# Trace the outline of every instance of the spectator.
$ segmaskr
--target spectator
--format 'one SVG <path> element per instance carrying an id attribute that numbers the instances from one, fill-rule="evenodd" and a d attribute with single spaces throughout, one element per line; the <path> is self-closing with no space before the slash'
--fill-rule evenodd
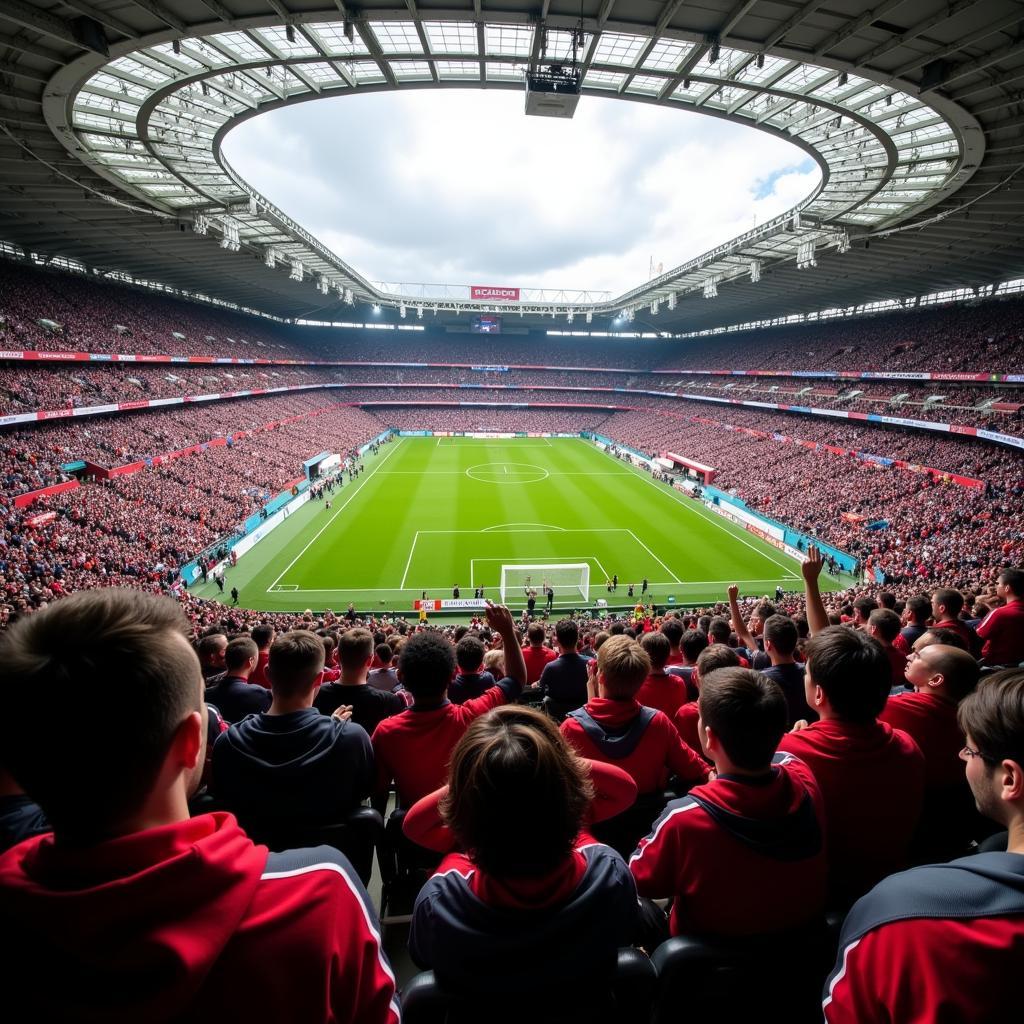
<path id="1" fill-rule="evenodd" d="M 322 715 L 332 715 L 342 706 L 351 708 L 351 721 L 360 726 L 371 736 L 381 721 L 404 710 L 405 702 L 396 694 L 368 685 L 367 679 L 374 652 L 373 635 L 365 629 L 357 627 L 341 634 L 338 644 L 339 680 L 322 685 L 313 704 Z"/>
<path id="2" fill-rule="evenodd" d="M 931 615 L 931 604 L 929 598 L 922 595 L 913 595 L 906 602 L 904 613 L 904 624 L 899 636 L 894 644 L 903 654 L 909 654 L 910 650 L 914 643 L 928 628 L 928 621 Z"/>
<path id="3" fill-rule="evenodd" d="M 653 898 L 672 897 L 671 934 L 750 935 L 798 928 L 820 918 L 825 906 L 827 870 L 821 795 L 810 769 L 794 756 L 775 752 L 786 728 L 787 706 L 780 688 L 760 673 L 738 667 L 718 669 L 702 679 L 699 726 L 704 753 L 715 765 L 718 777 L 693 789 L 687 797 L 671 802 L 629 861 L 640 894 Z"/>
<path id="4" fill-rule="evenodd" d="M 222 1020 L 226 1006 L 246 1017 L 316 1022 L 332 1019 L 398 1023 L 394 977 L 379 944 L 379 929 L 366 892 L 346 859 L 331 848 L 273 854 L 251 842 L 228 813 L 189 816 L 188 798 L 199 782 L 207 726 L 199 661 L 187 642 L 188 623 L 175 602 L 147 594 L 108 588 L 72 596 L 20 621 L 3 640 L 0 675 L 5 701 L 0 740 L 9 769 L 51 821 L 55 832 L 28 840 L 0 857 L 0 915 L 6 934 L 18 936 L 3 958 L 0 977 L 7 992 L 31 992 L 34 1009 L 47 1021 Z M 54 963 L 76 979 L 74 985 L 53 985 Z M 45 731 L 26 730 L 23 725 L 42 712 L 49 723 Z M 119 699 L 127 687 L 140 697 L 129 703 Z M 288 968 L 266 971 L 267 962 Z"/>
<path id="5" fill-rule="evenodd" d="M 799 639 L 797 624 L 787 616 L 776 614 L 765 619 L 763 631 L 764 651 L 770 661 L 770 666 L 763 670 L 765 675 L 777 683 L 785 696 L 787 707 L 787 728 L 791 728 L 798 720 L 816 721 L 818 716 L 807 703 L 805 688 L 804 666 L 796 661 L 795 655 Z"/>
<path id="6" fill-rule="evenodd" d="M 598 695 L 588 700 L 584 707 L 570 713 L 561 726 L 562 733 L 580 756 L 620 767 L 634 779 L 641 796 L 663 790 L 672 776 L 676 776 L 685 784 L 706 781 L 709 769 L 681 738 L 664 712 L 639 705 L 635 697 L 649 674 L 651 663 L 643 649 L 630 637 L 616 635 L 603 644 L 598 654 L 597 677 Z"/>
<path id="7" fill-rule="evenodd" d="M 446 693 L 455 669 L 454 651 L 450 643 L 438 633 L 427 631 L 416 633 L 404 643 L 400 656 L 398 672 L 401 683 L 413 696 L 413 707 L 380 723 L 372 736 L 376 761 L 375 806 L 385 805 L 391 781 L 395 782 L 400 806 L 409 807 L 417 800 L 443 785 L 447 763 L 453 749 L 473 719 L 497 706 L 517 698 L 524 684 L 526 672 L 511 616 L 505 607 L 486 604 L 486 616 L 489 626 L 500 634 L 506 654 L 508 676 L 482 695 L 459 706 L 447 701 Z"/>
<path id="8" fill-rule="evenodd" d="M 537 684 L 546 665 L 557 657 L 554 651 L 549 647 L 545 646 L 546 634 L 544 626 L 537 622 L 532 622 L 527 629 L 528 645 L 522 649 L 527 668 L 528 685 Z"/>
<path id="9" fill-rule="evenodd" d="M 245 716 L 267 710 L 271 703 L 271 696 L 264 688 L 250 684 L 249 680 L 258 663 L 258 649 L 254 641 L 245 635 L 235 638 L 228 643 L 224 653 L 225 672 L 214 684 L 207 687 L 205 699 L 216 707 L 224 719 L 230 724 L 241 721 Z"/>
<path id="10" fill-rule="evenodd" d="M 887 878 L 856 904 L 844 922 L 836 968 L 825 990 L 824 1013 L 828 1024 L 881 1020 L 920 1024 L 941 1020 L 1011 1021 L 1019 1013 L 1019 982 L 1017 970 L 1024 941 L 1024 673 L 1009 669 L 986 678 L 961 704 L 958 716 L 967 741 L 960 755 L 966 761 L 966 777 L 980 811 L 1008 829 L 1007 852 L 987 852 L 941 864 L 919 867 Z"/>
<path id="11" fill-rule="evenodd" d="M 454 704 L 463 704 L 467 700 L 482 695 L 486 690 L 495 685 L 494 677 L 488 672 L 481 671 L 486 649 L 478 637 L 466 634 L 456 645 L 456 661 L 458 670 L 448 690 L 448 697 Z"/>
<path id="12" fill-rule="evenodd" d="M 699 691 L 700 677 L 722 668 L 741 666 L 740 659 L 735 650 L 725 644 L 713 644 L 706 647 L 698 656 L 692 680 Z M 672 721 L 683 740 L 693 751 L 701 749 L 698 726 L 699 705 L 697 700 L 682 705 Z"/>
<path id="13" fill-rule="evenodd" d="M 441 982 L 457 992 L 472 993 L 503 1001 L 543 998 L 546 1012 L 561 1002 L 578 1010 L 595 988 L 603 994 L 620 946 L 631 943 L 637 927 L 637 891 L 624 861 L 608 847 L 596 843 L 585 832 L 588 805 L 594 791 L 586 764 L 574 755 L 545 715 L 526 707 L 501 707 L 471 723 L 453 751 L 448 787 L 441 800 L 441 812 L 464 853 L 450 853 L 417 897 L 409 943 L 411 955 L 420 967 L 434 969 Z M 524 945 L 533 953 L 525 962 L 521 955 Z"/>
<path id="14" fill-rule="evenodd" d="M 674 617 L 667 617 L 662 623 L 660 631 L 669 641 L 670 649 L 668 657 L 665 663 L 666 666 L 680 666 L 686 663 L 680 645 L 684 635 L 684 627 L 682 621 Z"/>
<path id="15" fill-rule="evenodd" d="M 859 630 L 833 625 L 813 635 L 807 645 L 805 687 L 808 703 L 816 709 L 820 720 L 812 724 L 798 722 L 794 731 L 783 737 L 778 749 L 795 755 L 810 766 L 819 785 L 824 803 L 832 896 L 844 902 L 861 895 L 878 880 L 907 862 L 911 838 L 922 809 L 925 778 L 924 757 L 911 736 L 876 719 L 885 705 L 891 682 L 889 661 L 879 644 Z"/>
<path id="16" fill-rule="evenodd" d="M 278 636 L 271 649 L 268 671 L 274 698 L 268 712 L 251 715 L 222 733 L 215 743 L 213 755 L 213 780 L 216 797 L 248 827 L 312 827 L 338 823 L 368 795 L 373 775 L 373 758 L 369 737 L 361 726 L 338 715 L 324 717 L 312 706 L 325 651 L 317 635 L 304 631 L 291 631 Z"/>
<path id="17" fill-rule="evenodd" d="M 381 643 L 376 645 L 374 654 L 381 667 L 369 671 L 367 678 L 367 682 L 371 687 L 391 693 L 400 686 L 397 674 L 393 664 L 395 655 L 392 646 L 387 643 Z"/>
<path id="18" fill-rule="evenodd" d="M 951 589 L 943 588 L 934 592 L 931 599 L 933 624 L 934 628 L 951 630 L 960 636 L 969 652 L 975 656 L 980 655 L 981 644 L 976 633 L 959 618 L 964 606 L 964 600 L 961 592 Z"/>
<path id="19" fill-rule="evenodd" d="M 204 636 L 199 640 L 197 649 L 204 679 L 209 684 L 217 677 L 225 675 L 225 656 L 228 644 L 227 637 L 221 633 L 214 633 Z"/>
<path id="20" fill-rule="evenodd" d="M 267 668 L 269 661 L 269 652 L 275 638 L 275 628 L 271 625 L 262 623 L 253 627 L 251 636 L 258 649 L 258 661 L 257 666 L 250 678 L 250 682 L 268 689 L 272 688 L 267 673 Z"/>
<path id="21" fill-rule="evenodd" d="M 671 720 L 682 705 L 687 702 L 687 687 L 682 679 L 665 671 L 671 652 L 670 641 L 663 628 L 661 632 L 653 632 L 642 635 L 641 645 L 650 660 L 651 670 L 636 696 L 637 702 L 642 705 L 660 710 Z"/>
<path id="22" fill-rule="evenodd" d="M 868 618 L 867 631 L 882 647 L 890 663 L 891 673 L 891 684 L 893 688 L 902 688 L 904 684 L 907 656 L 894 645 L 901 632 L 901 620 L 896 612 L 886 608 L 879 608 L 872 611 Z"/>
<path id="23" fill-rule="evenodd" d="M 1024 662 L 1024 572 L 1020 569 L 1005 569 L 999 576 L 996 594 L 1005 603 L 991 611 L 977 628 L 977 635 L 983 642 L 981 653 L 983 662 L 989 665 L 1017 665 Z"/>
<path id="24" fill-rule="evenodd" d="M 562 715 L 583 705 L 587 699 L 587 683 L 588 677 L 587 660 L 578 653 L 579 631 L 576 622 L 571 619 L 562 619 L 556 624 L 555 634 L 561 653 L 543 669 L 539 682 L 542 694 L 550 699 L 557 715 Z"/>

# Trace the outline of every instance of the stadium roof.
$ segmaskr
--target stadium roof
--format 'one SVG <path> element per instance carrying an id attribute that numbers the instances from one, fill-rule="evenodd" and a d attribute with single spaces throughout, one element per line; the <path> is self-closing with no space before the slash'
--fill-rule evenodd
<path id="1" fill-rule="evenodd" d="M 371 283 L 242 180 L 219 151 L 224 134 L 239 120 L 289 103 L 374 90 L 479 86 L 523 90 L 523 70 L 569 60 L 574 29 L 582 28 L 583 92 L 710 114 L 770 131 L 804 148 L 822 167 L 822 184 L 793 211 L 622 295 L 523 292 L 527 324 L 590 314 L 599 322 L 626 308 L 649 330 L 680 332 L 960 287 L 989 285 L 1024 275 L 1024 6 L 1017 0 L 968 0 L 702 1 L 588 0 L 582 3 L 467 0 L 394 6 L 375 0 L 350 8 L 339 0 L 0 0 L 0 242 L 196 292 L 285 318 L 359 319 L 346 302 L 440 306 L 440 321 L 473 306 L 466 287 Z"/>

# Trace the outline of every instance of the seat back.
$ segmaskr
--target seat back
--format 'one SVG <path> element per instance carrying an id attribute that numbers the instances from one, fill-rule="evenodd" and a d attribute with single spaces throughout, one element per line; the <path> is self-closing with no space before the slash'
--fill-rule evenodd
<path id="1" fill-rule="evenodd" d="M 393 920 L 402 918 L 410 913 L 419 890 L 441 861 L 443 855 L 417 844 L 404 835 L 403 826 L 406 808 L 396 808 L 389 816 L 379 851 L 379 859 L 382 881 L 381 915 Z"/>
<path id="2" fill-rule="evenodd" d="M 678 935 L 661 944 L 651 957 L 659 978 L 651 1024 L 669 1024 L 682 1018 L 699 1019 L 705 1016 L 728 1020 L 784 1021 L 788 1024 L 821 1020 L 821 993 L 826 978 L 835 961 L 842 916 L 837 914 L 801 930 L 734 939 L 717 939 Z"/>
<path id="3" fill-rule="evenodd" d="M 368 884 L 371 876 L 374 852 L 383 839 L 384 823 L 381 815 L 370 807 L 358 807 L 348 814 L 343 821 L 327 825 L 311 826 L 298 823 L 267 822 L 247 818 L 242 824 L 250 838 L 269 847 L 274 852 L 324 845 L 330 846 L 342 852 L 352 864 L 364 884 Z"/>
<path id="4" fill-rule="evenodd" d="M 412 979 L 402 991 L 403 1018 L 406 1024 L 472 1024 L 485 1021 L 489 1024 L 639 1024 L 647 1024 L 657 981 L 655 970 L 650 960 L 636 948 L 619 949 L 615 971 L 607 986 L 582 985 L 568 977 L 557 990 L 516 1000 L 504 993 L 489 1000 L 476 996 L 460 995 L 445 989 L 432 971 L 423 972 Z"/>
<path id="5" fill-rule="evenodd" d="M 652 831 L 653 824 L 661 814 L 668 802 L 677 798 L 677 793 L 667 791 L 640 795 L 634 804 L 618 815 L 592 826 L 592 833 L 598 840 L 610 846 L 627 860 L 636 849 L 640 841 Z"/>

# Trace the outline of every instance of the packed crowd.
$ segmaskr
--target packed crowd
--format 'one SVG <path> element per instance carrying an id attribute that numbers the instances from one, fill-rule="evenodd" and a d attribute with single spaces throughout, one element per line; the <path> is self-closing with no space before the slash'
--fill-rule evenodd
<path id="1" fill-rule="evenodd" d="M 384 949 L 401 941 L 417 967 L 436 972 L 431 1005 L 459 1008 L 472 1020 L 643 1021 L 653 999 L 664 1016 L 722 1008 L 745 1019 L 850 1021 L 1011 1020 L 1018 1002 L 1015 970 L 1024 935 L 1024 570 L 995 572 L 974 596 L 941 585 L 900 600 L 821 596 L 821 555 L 812 547 L 803 566 L 803 594 L 777 603 L 730 588 L 713 607 L 661 615 L 639 604 L 627 618 L 516 622 L 508 609 L 488 604 L 471 623 L 451 628 L 333 613 L 274 622 L 229 609 L 207 622 L 194 602 L 111 588 L 77 595 L 14 622 L 0 641 L 0 683 L 8 701 L 0 725 L 0 919 L 13 942 L 0 968 L 7 992 L 21 986 L 48 1021 L 100 1017 L 216 1020 L 224 1008 L 269 1019 L 399 1024 L 401 999 L 415 1000 L 410 971 L 393 970 Z M 676 935 L 699 948 L 704 976 L 674 990 Z M 629 948 L 632 978 L 650 955 L 650 986 L 619 987 L 617 966 Z M 365 887 L 376 855 L 384 880 L 379 899 L 392 916 L 381 921 Z M 739 956 L 743 967 L 725 991 L 709 979 Z M 58 958 L 76 985 L 45 985 Z M 41 713 L 51 725 L 41 734 L 24 726 Z"/>

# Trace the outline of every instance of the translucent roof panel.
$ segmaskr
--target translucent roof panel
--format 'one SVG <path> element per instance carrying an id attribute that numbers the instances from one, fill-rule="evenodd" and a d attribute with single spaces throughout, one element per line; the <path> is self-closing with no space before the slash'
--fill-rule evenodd
<path id="1" fill-rule="evenodd" d="M 668 83 L 670 79 L 661 77 L 644 75 L 637 75 L 632 78 L 626 90 L 627 93 L 635 93 L 649 95 L 655 95 L 660 93 Z"/>
<path id="2" fill-rule="evenodd" d="M 626 74 L 602 70 L 590 69 L 586 74 L 583 82 L 584 86 L 596 88 L 616 90 L 626 80 Z"/>
<path id="3" fill-rule="evenodd" d="M 357 61 L 346 64 L 347 68 L 356 80 L 362 82 L 377 82 L 384 81 L 385 77 L 381 69 L 376 62 L 370 61 Z"/>
<path id="4" fill-rule="evenodd" d="M 532 49 L 534 32 L 533 27 L 504 25 L 489 25 L 485 25 L 485 47 L 488 54 L 499 56 L 529 56 Z"/>
<path id="5" fill-rule="evenodd" d="M 693 48 L 692 44 L 675 40 L 659 39 L 654 45 L 643 62 L 643 68 L 657 70 L 675 71 Z"/>
<path id="6" fill-rule="evenodd" d="M 391 61 L 390 66 L 393 73 L 398 80 L 432 79 L 430 64 L 425 61 Z"/>
<path id="7" fill-rule="evenodd" d="M 321 62 L 311 62 L 295 65 L 296 69 L 306 76 L 319 83 L 323 82 L 338 81 L 342 84 L 346 84 L 337 71 L 332 65 Z"/>
<path id="8" fill-rule="evenodd" d="M 352 42 L 345 37 L 342 24 L 331 22 L 314 22 L 304 26 L 324 47 L 331 54 L 341 54 L 346 56 L 359 55 L 364 55 L 369 52 L 364 42 L 358 33 L 354 33 Z"/>
<path id="9" fill-rule="evenodd" d="M 223 33 L 209 37 L 209 41 L 214 45 L 224 49 L 228 52 L 239 56 L 247 60 L 265 60 L 269 55 L 267 51 L 246 34 L 241 32 L 233 32 L 231 33 Z"/>
<path id="10" fill-rule="evenodd" d="M 279 27 L 269 27 L 257 30 L 256 34 L 271 45 L 278 52 L 287 57 L 302 56 L 313 56 L 317 54 L 316 48 L 312 46 L 303 34 L 296 30 L 294 34 L 294 41 L 288 41 L 286 30 Z"/>
<path id="11" fill-rule="evenodd" d="M 502 62 L 489 62 L 486 66 L 486 76 L 488 80 L 522 80 L 525 69 L 525 64 L 520 65 Z"/>
<path id="12" fill-rule="evenodd" d="M 371 22 L 370 26 L 382 49 L 386 53 L 413 53 L 418 54 L 424 51 L 415 27 L 411 22 L 399 21 L 391 22 Z"/>
<path id="13" fill-rule="evenodd" d="M 547 61 L 562 61 L 571 59 L 573 54 L 572 46 L 573 32 L 564 30 L 547 30 L 547 45 L 543 59 Z M 577 59 L 582 60 L 586 53 L 591 38 L 589 34 L 584 34 L 582 45 L 577 51 Z"/>
<path id="14" fill-rule="evenodd" d="M 767 55 L 763 55 L 763 66 L 758 68 L 756 57 L 744 67 L 737 77 L 743 81 L 760 84 L 772 79 L 792 62 Z"/>
<path id="15" fill-rule="evenodd" d="M 109 63 L 107 67 L 112 70 L 125 72 L 135 77 L 157 84 L 169 81 L 172 76 L 163 64 L 158 68 L 154 68 L 129 57 L 121 57 Z"/>
<path id="16" fill-rule="evenodd" d="M 423 27 L 426 33 L 431 52 L 435 54 L 478 54 L 477 30 L 475 24 L 466 22 L 424 22 Z"/>
<path id="17" fill-rule="evenodd" d="M 647 37 L 609 32 L 603 32 L 599 37 L 592 56 L 592 62 L 599 64 L 611 64 L 620 66 L 633 67 L 637 61 L 648 41 Z"/>
<path id="18" fill-rule="evenodd" d="M 480 66 L 478 62 L 472 61 L 442 61 L 435 61 L 435 68 L 441 80 L 462 79 L 480 80 Z"/>
<path id="19" fill-rule="evenodd" d="M 206 65 L 190 57 L 185 52 L 174 53 L 172 45 L 168 43 L 163 43 L 149 48 L 149 52 L 165 63 L 169 63 L 173 67 L 178 65 L 197 70 L 202 70 Z"/>

